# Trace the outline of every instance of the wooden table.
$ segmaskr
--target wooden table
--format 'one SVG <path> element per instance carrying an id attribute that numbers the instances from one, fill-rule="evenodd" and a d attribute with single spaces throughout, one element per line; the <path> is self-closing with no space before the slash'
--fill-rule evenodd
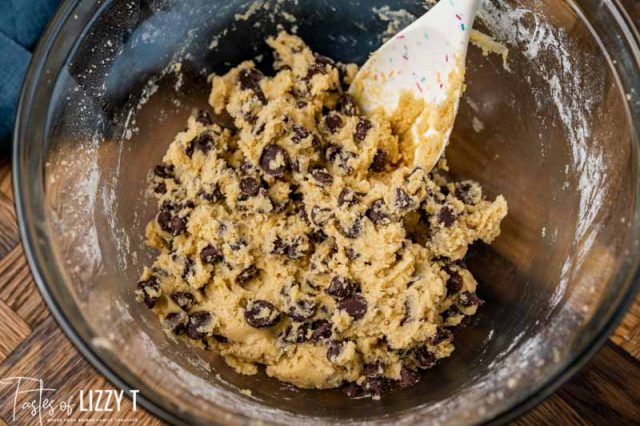
<path id="1" fill-rule="evenodd" d="M 0 155 L 0 378 L 26 376 L 42 378 L 48 387 L 56 388 L 68 395 L 75 395 L 79 389 L 114 389 L 77 351 L 58 326 L 39 295 L 25 259 L 16 221 L 11 183 L 10 156 L 6 153 Z M 544 402 L 512 423 L 518 425 L 552 424 L 557 425 L 590 424 L 597 425 L 640 424 L 640 295 L 613 335 L 586 367 Z M 23 409 L 13 421 L 13 388 L 0 384 L 0 425 L 34 425 L 34 419 Z M 163 425 L 164 423 L 140 408 L 134 412 L 130 400 L 125 399 L 120 417 L 135 420 L 135 425 Z M 99 422 L 114 418 L 112 413 L 76 413 L 71 418 L 88 419 Z M 622 0 L 635 21 L 640 26 L 640 2 L 636 0 Z"/>

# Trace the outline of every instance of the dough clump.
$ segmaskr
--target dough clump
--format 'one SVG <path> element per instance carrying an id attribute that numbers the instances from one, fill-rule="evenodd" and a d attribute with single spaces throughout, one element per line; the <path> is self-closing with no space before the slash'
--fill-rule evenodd
<path id="1" fill-rule="evenodd" d="M 468 323 L 483 301 L 476 295 L 476 281 L 463 262 L 469 245 L 478 239 L 490 244 L 500 233 L 500 223 L 507 213 L 507 203 L 501 195 L 493 201 L 484 199 L 480 185 L 472 181 L 450 182 L 444 160 L 430 173 L 406 163 L 393 122 L 382 114 L 362 115 L 355 99 L 345 93 L 358 67 L 341 64 L 311 51 L 300 38 L 282 32 L 267 41 L 275 53 L 275 76 L 264 76 L 251 61 L 243 62 L 223 76 L 212 76 L 211 112 L 201 111 L 188 119 L 188 127 L 176 136 L 160 164 L 151 172 L 151 188 L 158 200 L 159 211 L 146 228 L 147 243 L 159 252 L 152 266 L 145 269 L 136 288 L 137 298 L 157 314 L 167 333 L 193 345 L 220 353 L 230 365 L 243 374 L 255 374 L 262 364 L 268 375 L 303 388 L 343 388 L 348 395 L 378 395 L 391 388 L 412 386 L 420 380 L 422 372 L 453 353 L 453 330 Z"/>

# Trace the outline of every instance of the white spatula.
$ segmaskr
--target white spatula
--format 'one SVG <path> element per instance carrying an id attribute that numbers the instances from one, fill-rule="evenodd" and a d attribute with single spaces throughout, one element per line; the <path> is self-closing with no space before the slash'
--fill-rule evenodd
<path id="1" fill-rule="evenodd" d="M 363 111 L 370 112 L 382 109 L 389 115 L 395 114 L 402 99 L 404 113 L 396 116 L 395 122 L 412 134 L 410 147 L 405 136 L 402 141 L 405 145 L 403 152 L 407 161 L 428 171 L 435 165 L 446 147 L 454 122 L 460 98 L 464 89 L 464 67 L 471 28 L 481 0 L 441 0 L 424 15 L 396 35 L 375 52 L 360 70 L 350 88 L 350 93 L 357 98 Z M 416 100 L 424 100 L 423 110 Z M 413 102 L 404 102 L 412 97 Z"/>

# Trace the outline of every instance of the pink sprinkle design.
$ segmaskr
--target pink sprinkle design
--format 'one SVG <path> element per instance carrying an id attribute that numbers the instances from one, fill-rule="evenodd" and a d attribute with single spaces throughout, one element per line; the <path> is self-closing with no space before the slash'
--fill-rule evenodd
<path id="1" fill-rule="evenodd" d="M 423 90 L 420 84 L 418 84 L 420 83 L 416 81 L 416 85 L 420 93 L 423 93 Z"/>
<path id="2" fill-rule="evenodd" d="M 404 54 L 402 56 L 407 62 L 409 59 L 408 53 L 408 49 L 407 45 L 404 45 Z"/>

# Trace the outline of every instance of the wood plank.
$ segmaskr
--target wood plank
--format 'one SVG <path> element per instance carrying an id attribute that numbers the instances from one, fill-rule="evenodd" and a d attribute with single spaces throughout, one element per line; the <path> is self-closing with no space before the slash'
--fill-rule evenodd
<path id="1" fill-rule="evenodd" d="M 0 300 L 5 303 L 27 323 L 34 328 L 50 314 L 34 282 L 25 257 L 23 252 L 22 245 L 19 245 L 0 260 Z"/>
<path id="2" fill-rule="evenodd" d="M 115 419 L 117 413 L 82 413 L 77 409 L 79 390 L 115 389 L 90 366 L 78 353 L 50 316 L 0 365 L 0 378 L 27 377 L 43 380 L 45 387 L 55 389 L 49 396 L 57 401 L 70 400 L 76 407 L 70 418 Z M 34 424 L 31 414 L 25 410 L 17 410 L 15 423 L 12 419 L 15 386 L 0 385 L 0 418 L 11 424 Z M 134 419 L 136 424 L 155 425 L 164 424 L 139 407 L 134 413 L 130 399 L 123 400 L 123 408 L 119 416 L 125 419 Z M 59 411 L 52 416 L 48 413 L 43 413 L 43 420 L 65 417 Z M 27 394 L 18 395 L 18 408 L 31 397 Z"/>
<path id="3" fill-rule="evenodd" d="M 610 341 L 622 348 L 635 358 L 640 360 L 640 296 L 638 296 L 612 336 Z"/>
<path id="4" fill-rule="evenodd" d="M 20 237 L 13 202 L 8 196 L 0 192 L 0 258 L 4 257 L 11 250 L 19 243 Z"/>
<path id="5" fill-rule="evenodd" d="M 10 158 L 7 157 L 7 160 L 1 163 L 0 168 L 0 193 L 4 194 L 9 199 L 13 201 L 14 200 L 13 196 L 12 179 L 11 167 Z"/>
<path id="6" fill-rule="evenodd" d="M 513 423 L 524 426 L 545 424 L 564 425 L 580 424 L 599 425 L 623 425 L 640 424 L 640 363 L 635 359 L 609 341 L 588 364 L 553 395 L 533 410 Z"/>
<path id="7" fill-rule="evenodd" d="M 551 396 L 543 403 L 539 405 L 525 416 L 513 421 L 512 425 L 522 426 L 551 424 L 562 425 L 590 425 L 577 411 L 566 402 L 556 393 Z"/>
<path id="8" fill-rule="evenodd" d="M 30 334 L 31 330 L 28 324 L 14 312 L 4 303 L 0 300 L 0 324 L 2 324 L 2 331 L 0 341 L 0 362 L 9 356 L 13 350 L 17 348 Z"/>

